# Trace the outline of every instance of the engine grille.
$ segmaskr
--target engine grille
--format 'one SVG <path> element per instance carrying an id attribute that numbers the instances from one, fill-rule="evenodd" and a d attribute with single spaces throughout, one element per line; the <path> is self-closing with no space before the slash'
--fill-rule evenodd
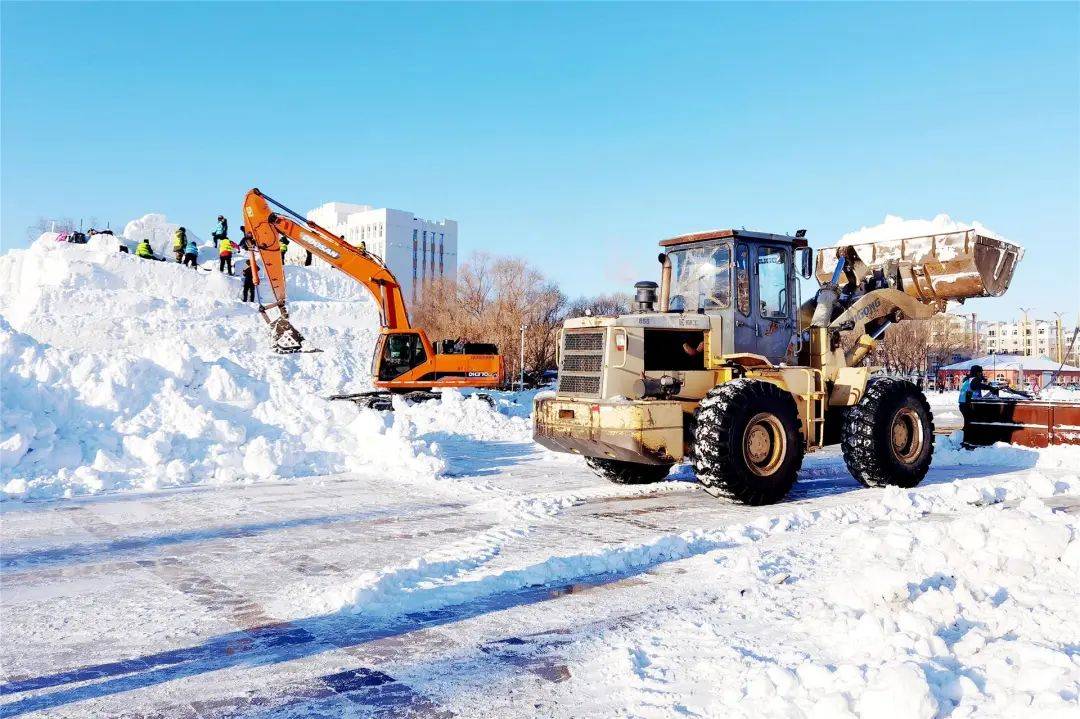
<path id="1" fill-rule="evenodd" d="M 594 397 L 600 397 L 604 347 L 605 329 L 582 331 L 567 331 L 563 333 L 563 342 L 559 372 L 558 392 Z"/>
<path id="2" fill-rule="evenodd" d="M 602 366 L 602 356 L 598 354 L 596 355 L 585 355 L 575 354 L 566 356 L 562 364 L 562 370 L 569 372 L 580 372 L 599 373 Z"/>
<path id="3" fill-rule="evenodd" d="M 576 333 L 572 334 L 568 332 L 564 335 L 564 351 L 572 352 L 577 351 L 602 352 L 604 333 L 603 331 L 592 331 L 594 332 Z"/>
<path id="4" fill-rule="evenodd" d="M 600 376 L 564 375 L 560 374 L 559 391 L 567 393 L 580 394 L 599 395 L 600 389 Z"/>

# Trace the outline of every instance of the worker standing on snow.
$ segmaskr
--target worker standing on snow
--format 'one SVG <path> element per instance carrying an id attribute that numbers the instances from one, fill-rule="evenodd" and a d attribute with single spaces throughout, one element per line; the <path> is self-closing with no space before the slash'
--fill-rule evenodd
<path id="1" fill-rule="evenodd" d="M 281 254 L 282 264 L 284 264 L 286 255 L 289 245 L 290 241 L 285 235 L 281 235 L 279 241 Z"/>
<path id="2" fill-rule="evenodd" d="M 996 395 L 1000 390 L 985 380 L 982 367 L 974 364 L 970 369 L 968 375 L 961 384 L 959 396 L 959 409 L 967 424 L 971 400 L 980 399 L 984 391 Z"/>
<path id="3" fill-rule="evenodd" d="M 239 249 L 242 251 L 248 251 L 254 249 L 254 239 L 253 237 L 246 227 L 242 226 L 241 230 L 242 234 L 242 237 L 239 243 Z"/>
<path id="4" fill-rule="evenodd" d="M 251 262 L 249 261 L 244 264 L 242 272 L 243 282 L 242 297 L 242 301 L 247 302 L 255 302 L 255 287 Z"/>
<path id="5" fill-rule="evenodd" d="M 156 259 L 156 258 L 151 247 L 149 239 L 144 238 L 136 247 L 136 255 L 141 258 L 148 259 Z"/>
<path id="6" fill-rule="evenodd" d="M 185 248 L 187 243 L 186 234 L 186 230 L 184 227 L 180 227 L 174 232 L 173 245 L 173 250 L 177 263 L 182 263 L 184 258 Z"/>
<path id="7" fill-rule="evenodd" d="M 227 237 L 221 239 L 218 246 L 219 252 L 219 272 L 224 272 L 226 267 L 228 268 L 228 274 L 233 276 L 232 261 L 232 254 L 233 246 L 231 241 Z"/>
<path id="8" fill-rule="evenodd" d="M 186 244 L 183 265 L 186 266 L 190 266 L 194 269 L 198 269 L 198 265 L 197 261 L 198 255 L 198 248 L 194 239 L 189 239 Z"/>
<path id="9" fill-rule="evenodd" d="M 211 234 L 215 248 L 216 248 L 221 240 L 227 238 L 228 234 L 228 224 L 226 218 L 222 215 L 217 216 L 217 226 Z"/>

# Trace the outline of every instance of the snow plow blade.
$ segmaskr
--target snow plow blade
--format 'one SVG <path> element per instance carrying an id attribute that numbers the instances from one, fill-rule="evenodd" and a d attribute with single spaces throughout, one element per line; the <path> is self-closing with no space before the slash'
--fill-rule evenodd
<path id="1" fill-rule="evenodd" d="M 817 250 L 815 275 L 821 284 L 829 281 L 840 254 L 848 258 L 848 266 L 858 281 L 877 273 L 892 286 L 926 303 L 964 300 L 975 297 L 998 297 L 1005 293 L 1024 251 L 1022 247 L 1003 240 L 979 235 L 974 229 L 940 234 L 838 246 Z"/>
<path id="2" fill-rule="evenodd" d="M 1061 444 L 1080 445 L 1080 402 L 1035 400 L 993 399 L 980 399 L 969 403 L 965 412 L 964 433 L 965 445 L 987 446 L 1000 442 L 1039 448 Z"/>

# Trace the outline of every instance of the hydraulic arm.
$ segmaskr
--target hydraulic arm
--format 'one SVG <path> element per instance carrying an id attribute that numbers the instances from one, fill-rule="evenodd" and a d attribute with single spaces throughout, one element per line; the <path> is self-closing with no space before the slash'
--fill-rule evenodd
<path id="1" fill-rule="evenodd" d="M 374 297 L 380 308 L 382 327 L 389 329 L 408 329 L 410 325 L 407 311 L 399 284 L 390 270 L 376 257 L 360 250 L 316 224 L 255 189 L 251 189 L 245 198 L 244 207 L 245 225 L 254 239 L 253 255 L 257 252 L 276 301 L 268 305 L 260 305 L 259 310 L 273 329 L 275 349 L 284 352 L 299 350 L 303 339 L 289 321 L 286 303 L 287 296 L 280 239 L 283 235 L 364 285 Z M 283 215 L 271 209 L 271 205 L 279 210 Z"/>
<path id="2" fill-rule="evenodd" d="M 254 239 L 251 257 L 253 276 L 257 278 L 257 266 L 261 265 L 273 292 L 274 302 L 259 306 L 259 312 L 271 327 L 273 350 L 283 353 L 303 351 L 303 337 L 292 324 L 289 317 L 281 238 L 285 237 L 362 284 L 373 296 L 380 309 L 381 332 L 373 363 L 373 378 L 376 386 L 394 392 L 415 392 L 447 387 L 496 387 L 502 382 L 502 359 L 493 345 L 452 346 L 444 352 L 430 342 L 422 330 L 411 326 L 401 287 L 393 274 L 381 259 L 354 246 L 256 189 L 246 194 L 243 210 L 245 225 Z M 355 399 L 359 394 L 341 398 Z"/>

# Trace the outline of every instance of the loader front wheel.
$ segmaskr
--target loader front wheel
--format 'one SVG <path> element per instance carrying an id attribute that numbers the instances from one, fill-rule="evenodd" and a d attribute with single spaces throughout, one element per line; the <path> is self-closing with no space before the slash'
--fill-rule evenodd
<path id="1" fill-rule="evenodd" d="M 739 379 L 714 387 L 702 401 L 697 412 L 692 459 L 698 480 L 710 490 L 743 504 L 760 505 L 777 503 L 791 490 L 802 462 L 805 448 L 797 407 L 791 394 L 772 383 L 750 379 Z"/>
<path id="2" fill-rule="evenodd" d="M 871 379 L 861 400 L 847 412 L 842 433 L 842 449 L 845 462 L 851 474 L 866 487 L 878 487 L 889 485 L 912 489 L 925 477 L 931 463 L 934 446 L 934 427 L 931 410 L 923 393 L 912 382 L 888 377 L 876 377 Z"/>
<path id="3" fill-rule="evenodd" d="M 671 465 L 665 464 L 655 465 L 591 457 L 586 457 L 586 463 L 594 472 L 612 482 L 620 484 L 646 484 L 662 481 L 669 473 Z"/>

